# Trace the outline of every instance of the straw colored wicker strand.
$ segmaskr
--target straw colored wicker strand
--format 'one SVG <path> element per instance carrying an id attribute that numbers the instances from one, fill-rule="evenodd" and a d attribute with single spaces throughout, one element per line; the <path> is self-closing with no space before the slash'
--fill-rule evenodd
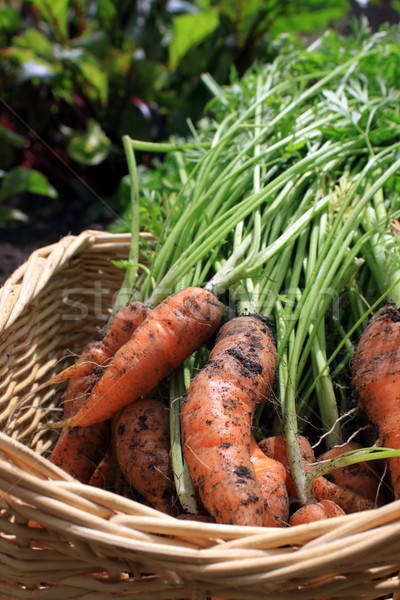
<path id="1" fill-rule="evenodd" d="M 108 600 L 126 598 L 145 600 L 207 600 L 212 596 L 229 600 L 291 600 L 386 598 L 399 593 L 400 547 L 400 501 L 372 511 L 292 528 L 276 529 L 251 528 L 178 520 L 141 504 L 106 491 L 81 484 L 50 463 L 45 457 L 57 436 L 56 432 L 37 428 L 49 419 L 58 419 L 63 399 L 63 385 L 38 392 L 34 389 L 71 361 L 85 343 L 96 337 L 98 328 L 105 323 L 124 274 L 109 260 L 128 257 L 130 235 L 86 231 L 78 236 L 68 236 L 56 244 L 37 250 L 9 279 L 0 290 L 0 417 L 8 429 L 0 435 L 0 599 L 59 600 Z M 33 520 L 42 526 L 32 527 Z"/>

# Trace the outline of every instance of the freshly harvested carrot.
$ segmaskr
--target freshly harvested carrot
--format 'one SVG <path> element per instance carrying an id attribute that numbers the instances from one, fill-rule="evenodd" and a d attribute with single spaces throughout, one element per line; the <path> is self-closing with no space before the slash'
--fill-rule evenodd
<path id="1" fill-rule="evenodd" d="M 252 424 L 255 408 L 258 403 L 269 398 L 273 387 L 276 365 L 276 348 L 271 332 L 263 320 L 255 316 L 242 316 L 231 320 L 221 327 L 207 364 L 193 379 L 182 402 L 181 423 L 183 454 L 196 490 L 206 510 L 220 523 L 263 526 L 264 503 L 261 491 L 250 456 L 250 447 Z"/>
<path id="2" fill-rule="evenodd" d="M 150 392 L 169 374 L 214 334 L 220 324 L 222 314 L 220 304 L 213 294 L 200 288 L 189 287 L 168 297 L 153 309 L 147 317 L 135 331 L 129 341 L 118 350 L 93 389 L 85 404 L 75 416 L 65 421 L 52 425 L 52 427 L 75 426 L 86 426 L 106 420 L 133 401 Z"/>
<path id="3" fill-rule="evenodd" d="M 374 502 L 350 489 L 342 487 L 322 476 L 315 478 L 313 485 L 313 493 L 317 501 L 324 500 L 332 500 L 342 508 L 346 514 L 368 510 L 375 507 Z M 289 470 L 289 464 L 286 449 L 285 436 L 281 434 L 260 441 L 259 445 L 263 452 L 269 456 L 281 462 L 287 471 L 286 485 L 290 496 L 295 497 L 296 495 L 295 488 Z M 299 436 L 299 441 L 301 452 L 305 465 L 305 470 L 309 472 L 311 464 L 316 462 L 313 450 L 307 439 L 303 436 Z"/>
<path id="4" fill-rule="evenodd" d="M 139 301 L 135 301 L 129 303 L 123 307 L 115 314 L 107 331 L 101 341 L 109 357 L 113 356 L 118 349 L 130 339 L 132 335 L 137 328 L 151 312 L 151 308 L 147 305 Z"/>
<path id="5" fill-rule="evenodd" d="M 129 340 L 133 332 L 149 312 L 150 308 L 139 302 L 132 302 L 121 309 L 115 316 L 108 331 L 101 342 L 95 342 L 87 345 L 83 350 L 77 363 L 70 368 L 77 367 L 72 371 L 67 369 L 68 373 L 73 375 L 68 384 L 63 405 L 65 419 L 73 418 L 84 405 L 94 386 L 101 377 L 102 371 L 99 367 L 107 360 L 125 343 Z M 55 445 L 49 458 L 52 463 L 62 468 L 83 483 L 89 483 L 99 462 L 105 453 L 108 441 L 108 428 L 105 422 L 88 427 L 65 427 Z"/>
<path id="6" fill-rule="evenodd" d="M 144 497 L 153 507 L 167 514 L 176 515 L 176 497 L 170 457 L 169 410 L 165 404 L 158 399 L 143 398 L 135 401 L 122 410 L 113 430 L 114 436 L 113 444 L 118 464 L 121 471 L 128 483 Z"/>
<path id="7" fill-rule="evenodd" d="M 133 332 L 143 321 L 149 313 L 151 309 L 146 305 L 140 302 L 132 302 L 120 309 L 113 319 L 108 330 L 102 340 L 90 342 L 82 351 L 77 362 L 63 370 L 45 384 L 48 385 L 64 381 L 68 379 L 73 380 L 92 374 L 97 367 L 104 366 L 121 346 L 129 340 Z"/>
<path id="8" fill-rule="evenodd" d="M 371 462 L 361 462 L 337 469 L 329 473 L 328 479 L 340 487 L 351 490 L 360 495 L 370 500 L 378 506 L 385 504 L 381 484 L 381 476 L 376 461 Z M 318 457 L 318 461 L 326 460 L 334 458 L 343 453 L 356 450 L 362 450 L 362 445 L 356 442 L 349 442 L 342 445 L 333 447 Z"/>
<path id="9" fill-rule="evenodd" d="M 313 492 L 317 501 L 326 500 L 332 500 L 342 508 L 346 514 L 350 514 L 372 509 L 376 506 L 374 502 L 350 489 L 340 486 L 324 477 L 321 476 L 316 478 L 313 485 Z"/>
<path id="10" fill-rule="evenodd" d="M 88 375 L 74 379 L 71 379 L 68 383 L 62 405 L 63 411 L 63 415 L 65 419 L 72 417 L 85 402 L 94 386 L 100 378 L 100 374 L 95 371 Z"/>
<path id="11" fill-rule="evenodd" d="M 273 436 L 262 439 L 259 443 L 259 447 L 267 456 L 276 460 L 286 468 L 286 485 L 289 495 L 293 497 L 296 497 L 296 492 L 291 475 L 290 476 L 289 462 L 287 453 L 285 436 L 282 434 Z M 298 438 L 302 459 L 306 465 L 315 461 L 314 453 L 307 439 L 303 436 L 299 435 Z"/>
<path id="12" fill-rule="evenodd" d="M 257 480 L 260 483 L 264 504 L 263 527 L 276 527 L 285 526 L 289 518 L 289 498 L 286 486 L 286 470 L 282 464 L 264 454 L 252 435 L 250 447 L 250 458 L 254 468 Z"/>
<path id="13" fill-rule="evenodd" d="M 137 495 L 135 491 L 130 484 L 126 479 L 122 473 L 118 465 L 113 463 L 114 473 L 112 484 L 113 489 L 115 493 L 119 495 L 129 499 L 138 500 Z"/>
<path id="14" fill-rule="evenodd" d="M 49 460 L 77 479 L 82 483 L 88 483 L 96 467 L 103 456 L 107 443 L 106 427 L 101 424 L 97 424 L 96 427 L 86 428 L 76 427 L 69 429 L 64 429 L 61 433 L 59 438 L 50 455 Z"/>
<path id="15" fill-rule="evenodd" d="M 294 526 L 312 522 L 345 515 L 345 512 L 334 502 L 330 500 L 321 500 L 321 501 L 301 507 L 290 517 L 289 524 L 290 526 Z"/>
<path id="16" fill-rule="evenodd" d="M 400 309 L 392 303 L 385 306 L 372 318 L 360 339 L 355 351 L 352 363 L 352 382 L 359 398 L 359 405 L 368 417 L 372 424 L 377 427 L 380 443 L 387 448 L 400 449 Z M 400 498 L 400 458 L 391 458 L 388 462 L 388 467 L 395 499 Z"/>
<path id="17" fill-rule="evenodd" d="M 89 485 L 103 489 L 110 489 L 111 481 L 113 473 L 113 464 L 110 447 L 108 448 L 99 462 L 97 466 L 93 472 L 88 482 Z"/>
<path id="18" fill-rule="evenodd" d="M 96 467 L 103 456 L 108 444 L 108 432 L 107 423 L 106 422 L 87 428 L 76 427 L 70 428 L 66 427 L 62 430 L 58 439 L 52 450 L 49 460 L 76 478 L 82 483 L 88 483 Z M 64 404 L 64 414 L 68 417 L 74 415 L 85 402 L 91 387 L 99 377 L 93 373 L 91 375 L 71 381 L 68 387 L 66 400 Z"/>

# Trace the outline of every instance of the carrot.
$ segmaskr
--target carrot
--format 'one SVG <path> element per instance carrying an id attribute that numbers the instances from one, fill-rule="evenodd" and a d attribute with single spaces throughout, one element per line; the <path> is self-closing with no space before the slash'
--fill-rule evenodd
<path id="1" fill-rule="evenodd" d="M 334 517 L 345 515 L 345 512 L 334 502 L 330 500 L 321 500 L 321 501 L 300 507 L 290 518 L 289 523 L 290 526 L 294 526 Z"/>
<path id="2" fill-rule="evenodd" d="M 285 526 L 289 518 L 289 498 L 286 486 L 286 470 L 282 464 L 264 454 L 252 435 L 250 447 L 250 459 L 253 464 L 257 480 L 261 487 L 262 494 L 264 501 L 264 506 L 263 527 L 274 527 Z"/>
<path id="3" fill-rule="evenodd" d="M 117 351 L 101 378 L 95 386 L 85 404 L 75 416 L 62 422 L 54 424 L 51 427 L 76 426 L 86 426 L 106 420 L 133 401 L 150 392 L 168 375 L 216 332 L 221 320 L 221 307 L 214 295 L 207 291 L 196 287 L 189 287 L 170 296 L 153 309 L 144 321 L 135 331 L 130 340 Z"/>
<path id="4" fill-rule="evenodd" d="M 106 428 L 101 423 L 89 429 L 77 427 L 63 430 L 49 458 L 51 462 L 70 474 L 82 483 L 88 483 L 97 465 L 102 458 L 107 444 Z"/>
<path id="5" fill-rule="evenodd" d="M 276 365 L 276 348 L 270 331 L 264 321 L 254 316 L 243 316 L 231 320 L 222 326 L 210 355 L 207 365 L 194 377 L 182 402 L 181 426 L 183 454 L 196 490 L 205 509 L 220 523 L 261 526 L 263 522 L 264 501 L 250 456 L 251 427 L 256 405 L 270 396 L 274 380 Z"/>
<path id="6" fill-rule="evenodd" d="M 332 500 L 342 508 L 346 514 L 371 509 L 375 507 L 375 503 L 350 489 L 342 487 L 322 476 L 315 478 L 313 485 L 313 493 L 316 500 Z M 285 436 L 281 434 L 260 441 L 259 446 L 267 455 L 281 462 L 287 470 L 287 474 L 286 485 L 290 496 L 295 497 L 296 494 L 293 482 L 289 470 L 289 464 L 286 449 Z M 313 450 L 307 439 L 303 436 L 299 436 L 299 442 L 306 472 L 311 469 L 311 464 L 316 462 Z"/>
<path id="7" fill-rule="evenodd" d="M 334 483 L 343 488 L 351 490 L 375 503 L 379 506 L 384 504 L 384 500 L 381 485 L 381 477 L 376 462 L 363 462 L 357 463 L 349 466 L 340 468 L 330 472 L 328 478 Z M 339 446 L 335 446 L 318 457 L 318 461 L 326 460 L 334 458 L 343 453 L 356 450 L 362 450 L 362 445 L 356 442 L 349 442 Z"/>
<path id="8" fill-rule="evenodd" d="M 118 349 L 130 339 L 133 333 L 149 314 L 151 310 L 149 306 L 137 301 L 129 303 L 120 309 L 115 315 L 111 322 L 108 330 L 102 338 L 102 343 L 109 357 L 113 356 Z"/>
<path id="9" fill-rule="evenodd" d="M 112 321 L 108 330 L 101 340 L 90 342 L 82 351 L 77 362 L 63 370 L 45 384 L 48 385 L 64 381 L 68 379 L 77 379 L 92 374 L 96 368 L 104 366 L 121 346 L 129 340 L 133 332 L 150 312 L 150 308 L 141 302 L 131 302 L 122 308 L 115 316 Z"/>
<path id="10" fill-rule="evenodd" d="M 74 427 L 72 428 L 64 427 L 58 439 L 52 450 L 49 460 L 76 478 L 82 483 L 88 483 L 97 465 L 102 458 L 108 444 L 108 429 L 105 422 L 89 428 Z M 99 377 L 93 373 L 91 375 L 71 381 L 68 387 L 66 400 L 64 406 L 64 415 L 69 416 L 74 415 L 84 403 L 90 391 L 91 386 Z"/>
<path id="11" fill-rule="evenodd" d="M 400 449 L 400 443 L 400 309 L 392 303 L 385 306 L 372 318 L 359 341 L 352 360 L 352 383 L 358 395 L 360 408 L 368 417 L 371 423 L 377 427 L 380 443 L 387 448 Z M 388 468 L 395 499 L 400 498 L 400 458 L 391 458 L 388 462 Z"/>
<path id="12" fill-rule="evenodd" d="M 321 476 L 314 479 L 313 492 L 317 501 L 326 500 L 332 500 L 342 508 L 346 514 L 350 514 L 372 509 L 375 508 L 375 503 L 350 489 L 340 486 L 324 477 Z"/>
<path id="13" fill-rule="evenodd" d="M 100 460 L 92 474 L 88 482 L 91 486 L 109 490 L 112 476 L 113 465 L 111 452 L 109 447 L 105 452 L 103 456 Z"/>
<path id="14" fill-rule="evenodd" d="M 262 439 L 259 443 L 259 447 L 267 456 L 276 460 L 283 465 L 286 470 L 286 486 L 290 496 L 295 497 L 296 493 L 292 478 L 291 477 L 289 467 L 289 462 L 287 453 L 285 436 L 281 433 L 280 435 L 272 436 Z M 307 439 L 303 436 L 299 435 L 298 437 L 302 459 L 305 464 L 314 462 L 315 458 L 314 453 Z"/>
<path id="15" fill-rule="evenodd" d="M 115 493 L 119 495 L 129 499 L 138 500 L 137 496 L 135 493 L 135 491 L 130 484 L 126 479 L 122 473 L 120 467 L 115 463 L 113 463 L 114 475 L 112 479 L 113 488 Z"/>
<path id="16" fill-rule="evenodd" d="M 69 381 L 67 387 L 62 405 L 64 418 L 69 418 L 73 416 L 81 406 L 83 406 L 91 391 L 101 376 L 98 372 L 92 372 L 92 373 Z"/>
<path id="17" fill-rule="evenodd" d="M 100 378 L 103 370 L 98 370 L 100 363 L 95 361 L 103 361 L 102 364 L 111 357 L 120 346 L 130 339 L 134 330 L 150 311 L 147 306 L 139 302 L 132 302 L 121 309 L 115 316 L 108 331 L 103 338 L 102 342 L 95 342 L 87 345 L 83 350 L 77 363 L 68 369 L 76 367 L 73 371 L 67 369 L 68 373 L 73 375 L 68 384 L 64 401 L 64 419 L 72 418 L 84 405 L 94 386 Z M 108 441 L 108 429 L 105 422 L 85 428 L 75 427 L 64 427 L 55 445 L 49 458 L 52 463 L 62 468 L 83 483 L 88 483 L 105 452 Z"/>
<path id="18" fill-rule="evenodd" d="M 145 398 L 135 401 L 122 410 L 113 430 L 115 438 L 113 443 L 119 468 L 130 485 L 136 490 L 155 508 L 161 511 L 172 515 L 176 514 L 176 501 L 174 483 L 169 453 L 170 449 L 169 428 L 169 410 L 161 400 Z"/>

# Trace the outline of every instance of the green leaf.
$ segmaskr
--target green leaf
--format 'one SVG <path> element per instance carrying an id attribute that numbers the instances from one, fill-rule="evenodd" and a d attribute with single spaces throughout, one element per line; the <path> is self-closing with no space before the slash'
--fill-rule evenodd
<path id="1" fill-rule="evenodd" d="M 112 0 L 97 0 L 96 4 L 97 6 L 97 15 L 101 23 L 105 26 L 116 21 L 117 14 L 117 8 L 115 4 Z"/>
<path id="2" fill-rule="evenodd" d="M 70 157 L 79 163 L 92 166 L 100 163 L 108 156 L 111 146 L 111 142 L 99 125 L 96 121 L 89 119 L 87 126 L 87 131 L 82 134 L 74 136 L 69 142 L 67 150 Z"/>
<path id="3" fill-rule="evenodd" d="M 173 38 L 169 47 L 169 65 L 172 70 L 176 69 L 182 57 L 194 46 L 200 43 L 216 29 L 219 23 L 219 14 L 217 8 L 213 8 L 205 12 L 196 14 L 186 14 L 178 16 L 173 19 Z"/>
<path id="4" fill-rule="evenodd" d="M 0 31 L 11 35 L 18 31 L 20 27 L 20 17 L 17 11 L 10 8 L 2 8 L 0 11 Z"/>
<path id="5" fill-rule="evenodd" d="M 111 263 L 118 268 L 122 269 L 126 269 L 129 265 L 130 266 L 131 261 L 125 259 L 122 259 L 118 260 L 111 260 Z"/>
<path id="6" fill-rule="evenodd" d="M 323 7 L 318 1 L 315 7 L 311 6 L 315 3 L 310 3 L 296 2 L 290 3 L 290 8 L 279 18 L 271 25 L 270 33 L 275 37 L 282 33 L 291 32 L 303 32 L 301 33 L 322 31 L 337 22 L 347 14 L 349 8 L 347 0 L 340 0 L 336 2 L 327 1 Z"/>
<path id="7" fill-rule="evenodd" d="M 101 105 L 106 105 L 108 92 L 108 76 L 101 68 L 100 62 L 93 56 L 85 52 L 80 58 L 76 65 L 80 72 L 83 92 L 91 101 L 100 101 Z"/>
<path id="8" fill-rule="evenodd" d="M 68 37 L 68 22 L 69 0 L 32 0 L 33 4 L 38 8 L 43 18 L 51 28 L 53 34 L 58 41 L 65 42 Z"/>
<path id="9" fill-rule="evenodd" d="M 0 201 L 1 201 L 25 192 L 56 198 L 58 194 L 54 187 L 50 184 L 45 176 L 35 169 L 29 169 L 22 167 L 15 167 L 3 176 L 0 187 Z"/>
<path id="10" fill-rule="evenodd" d="M 13 40 L 13 44 L 16 48 L 27 49 L 32 51 L 34 55 L 46 59 L 51 59 L 53 52 L 53 45 L 44 34 L 37 29 L 30 27 L 25 30 L 22 34 L 14 37 Z"/>
<path id="11" fill-rule="evenodd" d="M 11 129 L 0 124 L 0 139 L 4 140 L 8 143 L 15 148 L 22 149 L 24 146 L 26 140 L 23 136 L 17 133 Z"/>

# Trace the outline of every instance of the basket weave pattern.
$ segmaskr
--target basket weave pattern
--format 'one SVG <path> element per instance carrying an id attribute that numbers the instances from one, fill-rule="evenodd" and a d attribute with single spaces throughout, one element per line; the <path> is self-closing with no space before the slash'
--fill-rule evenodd
<path id="1" fill-rule="evenodd" d="M 105 322 L 122 279 L 122 271 L 113 266 L 109 259 L 127 258 L 130 236 L 86 231 L 79 236 L 68 236 L 56 244 L 36 251 L 6 282 L 0 292 L 0 463 L 0 599 L 85 599 L 139 598 L 143 600 L 205 600 L 210 597 L 254 600 L 392 598 L 399 600 L 400 542 L 400 500 L 376 510 L 286 529 L 266 529 L 181 521 L 109 492 L 81 484 L 45 459 L 58 433 L 39 428 L 50 419 L 58 419 L 63 388 L 48 388 L 34 395 L 34 389 L 67 364 L 89 340 L 96 337 L 98 328 Z"/>

